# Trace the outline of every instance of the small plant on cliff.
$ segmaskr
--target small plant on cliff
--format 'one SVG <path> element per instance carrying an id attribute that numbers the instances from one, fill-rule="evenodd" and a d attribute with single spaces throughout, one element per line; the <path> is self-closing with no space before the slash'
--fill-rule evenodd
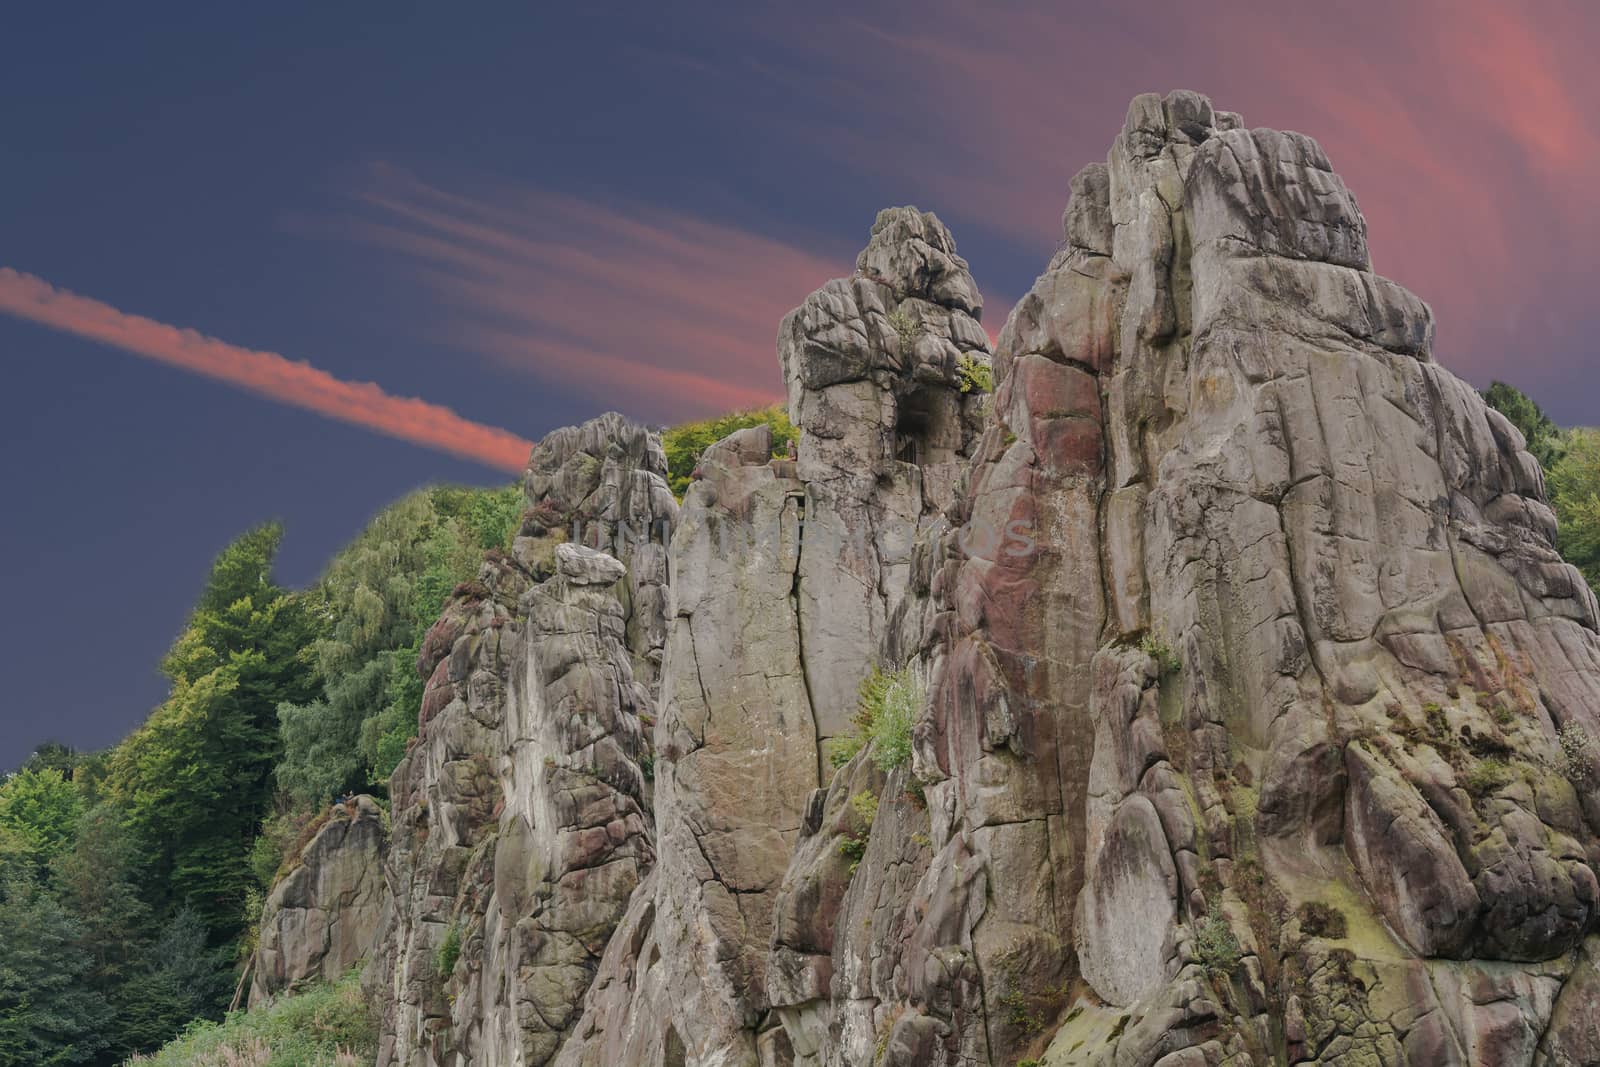
<path id="1" fill-rule="evenodd" d="M 1242 949 L 1221 909 L 1214 907 L 1210 913 L 1195 923 L 1195 950 L 1200 964 L 1209 977 L 1226 977 L 1236 969 L 1242 957 Z"/>
<path id="2" fill-rule="evenodd" d="M 908 668 L 888 673 L 876 668 L 861 684 L 852 732 L 829 740 L 829 762 L 836 768 L 844 766 L 869 742 L 873 745 L 872 759 L 879 769 L 887 773 L 909 762 L 912 751 L 912 731 L 921 708 L 924 692 Z"/>
<path id="3" fill-rule="evenodd" d="M 909 353 L 912 346 L 923 331 L 923 324 L 914 318 L 901 306 L 886 315 L 888 323 L 895 333 L 899 342 L 899 353 L 903 356 Z"/>
<path id="4" fill-rule="evenodd" d="M 1463 785 L 1471 795 L 1481 798 L 1497 791 L 1510 782 L 1512 775 L 1511 768 L 1502 760 L 1493 758 L 1478 760 L 1465 775 Z"/>
<path id="5" fill-rule="evenodd" d="M 436 960 L 438 973 L 442 979 L 448 979 L 452 974 L 461 952 L 461 937 L 459 928 L 453 921 L 446 929 L 445 936 L 438 949 Z"/>
<path id="6" fill-rule="evenodd" d="M 377 1055 L 377 1026 L 370 1002 L 361 989 L 358 970 L 330 985 L 318 983 L 291 995 L 280 996 L 247 1011 L 233 1012 L 220 1022 L 193 1022 L 179 1037 L 157 1052 L 132 1058 L 126 1062 L 139 1067 L 220 1067 L 293 1064 L 299 1067 L 349 1067 L 374 1062 Z"/>
<path id="7" fill-rule="evenodd" d="M 1147 632 L 1140 641 L 1140 650 L 1156 662 L 1162 675 L 1174 674 L 1181 670 L 1182 664 L 1180 657 L 1166 642 L 1153 632 Z"/>
<path id="8" fill-rule="evenodd" d="M 1296 914 L 1303 934 L 1312 937 L 1339 940 L 1347 935 L 1347 919 L 1341 910 L 1321 902 L 1308 902 L 1301 905 Z"/>
<path id="9" fill-rule="evenodd" d="M 1592 736 L 1580 725 L 1574 722 L 1570 722 L 1559 730 L 1558 738 L 1562 753 L 1563 764 L 1562 769 L 1564 776 L 1575 786 L 1582 788 L 1593 784 L 1596 776 L 1595 767 L 1600 761 L 1600 747 Z"/>
<path id="10" fill-rule="evenodd" d="M 853 876 L 863 856 L 878 811 L 879 799 L 872 791 L 864 790 L 851 797 L 850 806 L 854 817 L 851 828 L 841 838 L 838 845 L 839 854 L 852 861 L 848 873 Z"/>
<path id="11" fill-rule="evenodd" d="M 1027 1000 L 1021 991 L 1014 990 L 1001 998 L 1000 1004 L 1006 1011 L 1007 1022 L 1013 1027 L 1028 1035 L 1040 1033 L 1046 1024 L 1030 1010 Z"/>
<path id="12" fill-rule="evenodd" d="M 922 702 L 922 689 L 908 671 L 901 671 L 889 677 L 873 719 L 871 734 L 874 761 L 880 769 L 887 773 L 908 763 L 912 754 L 912 733 Z"/>
<path id="13" fill-rule="evenodd" d="M 960 392 L 964 394 L 975 392 L 984 393 L 992 393 L 994 389 L 993 371 L 991 365 L 971 354 L 963 354 L 958 361 L 958 374 Z"/>

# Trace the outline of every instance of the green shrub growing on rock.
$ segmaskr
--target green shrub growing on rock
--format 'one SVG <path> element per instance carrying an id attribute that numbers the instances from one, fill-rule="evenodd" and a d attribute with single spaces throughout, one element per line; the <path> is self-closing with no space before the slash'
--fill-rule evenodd
<path id="1" fill-rule="evenodd" d="M 785 407 L 780 404 L 764 408 L 735 412 L 710 419 L 686 423 L 666 429 L 662 435 L 662 444 L 667 457 L 669 486 L 674 495 L 681 499 L 691 483 L 694 469 L 706 448 L 738 430 L 760 425 L 768 425 L 772 434 L 773 455 L 778 458 L 786 454 L 790 441 L 797 441 L 798 433 L 788 417 Z"/>
<path id="2" fill-rule="evenodd" d="M 1209 978 L 1227 977 L 1237 968 L 1242 957 L 1242 949 L 1227 920 L 1219 908 L 1213 908 L 1209 914 L 1194 924 L 1195 948 L 1199 963 Z"/>

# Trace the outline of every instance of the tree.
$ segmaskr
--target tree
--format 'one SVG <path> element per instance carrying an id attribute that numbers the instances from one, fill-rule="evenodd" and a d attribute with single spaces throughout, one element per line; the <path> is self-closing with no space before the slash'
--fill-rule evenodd
<path id="1" fill-rule="evenodd" d="M 218 1018 L 226 1006 L 233 986 L 229 951 L 208 946 L 206 923 L 192 910 L 180 909 L 162 928 L 157 938 L 146 948 L 134 970 L 116 992 L 114 999 L 115 1021 L 113 1029 L 126 1052 L 147 1052 L 160 1046 L 197 1018 Z"/>
<path id="2" fill-rule="evenodd" d="M 1550 471 L 1565 451 L 1565 434 L 1533 400 L 1515 388 L 1503 382 L 1495 381 L 1483 394 L 1485 401 L 1515 425 L 1526 439 L 1528 449 L 1546 471 Z"/>
<path id="3" fill-rule="evenodd" d="M 317 611 L 327 628 L 312 650 L 320 692 L 314 701 L 282 703 L 278 710 L 284 755 L 277 771 L 278 785 L 301 807 L 316 807 L 346 789 L 377 788 L 389 775 L 414 732 L 422 685 L 413 675 L 420 642 L 455 586 L 475 575 L 487 549 L 508 549 L 521 517 L 523 494 L 518 486 L 493 489 L 438 487 L 414 493 L 381 512 L 330 564 L 315 592 Z"/>
<path id="4" fill-rule="evenodd" d="M 251 883 L 247 859 L 253 835 L 270 806 L 272 772 L 280 754 L 277 707 L 285 701 L 305 701 L 315 689 L 306 651 L 318 631 L 304 598 L 273 583 L 270 570 L 282 530 L 273 524 L 248 532 L 220 554 L 189 624 L 162 663 L 174 686 L 170 697 L 112 754 L 106 792 L 124 812 L 146 861 L 150 878 L 165 887 L 159 897 L 166 908 L 191 905 L 221 942 L 231 940 L 243 929 L 245 893 Z"/>
<path id="5" fill-rule="evenodd" d="M 80 927 L 39 881 L 12 873 L 0 891 L 0 1039 L 0 1067 L 46 1067 L 87 1063 L 108 1043 L 103 1033 L 111 1017 L 110 1005 L 81 982 L 91 962 L 78 943 Z"/>
<path id="6" fill-rule="evenodd" d="M 1558 547 L 1566 560 L 1579 568 L 1591 585 L 1600 590 L 1600 429 L 1574 429 L 1566 435 L 1564 452 L 1548 474 L 1547 487 L 1552 505 L 1558 516 Z"/>
<path id="7" fill-rule="evenodd" d="M 790 442 L 797 439 L 797 431 L 790 421 L 783 404 L 765 408 L 736 412 L 701 421 L 682 424 L 668 429 L 661 435 L 668 462 L 668 483 L 673 493 L 681 498 L 692 481 L 692 473 L 705 449 L 737 430 L 758 425 L 766 425 L 772 430 L 773 456 L 783 456 Z"/>
<path id="8" fill-rule="evenodd" d="M 79 798 L 71 782 L 54 770 L 25 769 L 0 782 L 0 831 L 6 843 L 0 849 L 6 852 L 7 862 L 30 864 L 37 874 L 74 839 L 81 812 Z"/>

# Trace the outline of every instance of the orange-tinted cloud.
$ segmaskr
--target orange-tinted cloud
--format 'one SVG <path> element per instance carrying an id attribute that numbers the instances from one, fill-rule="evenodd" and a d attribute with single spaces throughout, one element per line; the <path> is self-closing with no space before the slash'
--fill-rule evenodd
<path id="1" fill-rule="evenodd" d="M 310 365 L 272 353 L 239 347 L 203 334 L 123 312 L 107 304 L 57 288 L 39 278 L 7 268 L 0 268 L 0 312 L 213 378 L 272 399 L 406 441 L 514 473 L 524 468 L 532 443 L 506 431 L 470 421 L 447 408 L 417 399 L 392 396 L 375 384 L 344 381 Z"/>
<path id="2" fill-rule="evenodd" d="M 823 282 L 853 270 L 853 254 L 842 247 L 830 257 L 773 237 L 665 210 L 621 210 L 553 192 L 503 184 L 461 193 L 427 182 L 394 167 L 378 165 L 355 195 L 359 209 L 343 219 L 291 219 L 297 232 L 345 237 L 397 255 L 437 305 L 436 339 L 537 378 L 589 394 L 597 406 L 622 408 L 654 422 L 772 403 L 783 398 L 775 340 L 780 319 Z M 861 221 L 861 244 L 865 241 L 870 219 Z"/>

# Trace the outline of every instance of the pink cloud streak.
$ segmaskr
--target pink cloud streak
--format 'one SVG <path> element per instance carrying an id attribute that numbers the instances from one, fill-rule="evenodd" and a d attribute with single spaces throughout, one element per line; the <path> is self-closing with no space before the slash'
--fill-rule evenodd
<path id="1" fill-rule="evenodd" d="M 374 383 L 344 381 L 310 365 L 270 352 L 247 349 L 202 334 L 121 311 L 105 303 L 58 288 L 38 277 L 0 266 L 0 311 L 29 321 L 230 384 L 244 390 L 405 441 L 507 471 L 521 472 L 533 444 L 510 432 L 470 421 L 447 408 L 418 399 L 393 396 Z"/>
<path id="2" fill-rule="evenodd" d="M 405 270 L 432 299 L 441 318 L 433 328 L 438 341 L 555 385 L 573 387 L 604 407 L 621 407 L 656 422 L 771 404 L 783 398 L 774 341 L 781 318 L 827 279 L 851 273 L 854 255 L 842 250 L 835 256 L 813 252 L 759 233 L 657 208 L 619 209 L 571 196 L 508 184 L 478 187 L 471 195 L 426 182 L 392 166 L 377 165 L 354 197 L 361 210 L 337 219 L 292 219 L 296 231 L 350 239 L 399 256 Z M 863 243 L 871 219 L 862 219 Z"/>

